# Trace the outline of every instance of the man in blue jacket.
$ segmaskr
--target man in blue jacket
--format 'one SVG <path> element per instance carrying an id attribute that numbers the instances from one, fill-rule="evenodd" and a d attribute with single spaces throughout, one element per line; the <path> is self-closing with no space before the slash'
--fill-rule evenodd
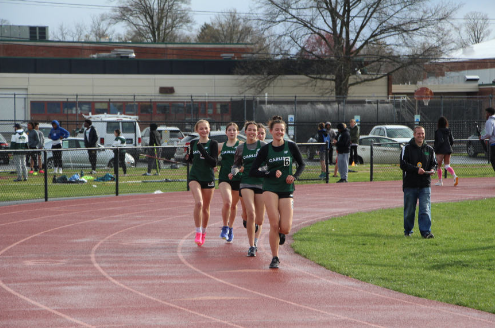
<path id="1" fill-rule="evenodd" d="M 400 166 L 403 171 L 404 212 L 404 233 L 407 238 L 413 233 L 416 209 L 416 204 L 419 198 L 418 226 L 422 237 L 428 239 L 435 238 L 431 231 L 431 201 L 430 197 L 431 193 L 431 175 L 435 174 L 437 164 L 434 151 L 432 147 L 424 143 L 425 135 L 424 127 L 418 126 L 414 127 L 414 136 L 407 145 L 402 148 L 400 162 Z"/>
<path id="2" fill-rule="evenodd" d="M 54 162 L 54 173 L 62 173 L 62 165 L 63 167 L 62 158 L 62 151 L 54 149 L 62 149 L 62 140 L 69 137 L 70 135 L 66 129 L 62 128 L 57 120 L 53 120 L 52 123 L 52 128 L 49 134 L 49 137 L 52 141 L 52 147 Z"/>

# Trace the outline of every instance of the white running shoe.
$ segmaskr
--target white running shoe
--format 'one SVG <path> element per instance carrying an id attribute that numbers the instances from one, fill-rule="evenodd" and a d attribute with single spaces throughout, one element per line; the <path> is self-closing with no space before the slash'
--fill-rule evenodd
<path id="1" fill-rule="evenodd" d="M 454 186 L 457 186 L 458 185 L 458 181 L 459 179 L 457 175 L 455 175 L 454 178 Z"/>
<path id="2" fill-rule="evenodd" d="M 58 168 L 56 167 L 54 167 L 53 173 L 58 173 Z"/>
<path id="3" fill-rule="evenodd" d="M 62 167 L 58 168 L 58 173 L 61 174 L 62 174 Z"/>
<path id="4" fill-rule="evenodd" d="M 443 182 L 444 181 L 440 180 L 436 183 L 434 184 L 437 186 L 443 186 Z"/>

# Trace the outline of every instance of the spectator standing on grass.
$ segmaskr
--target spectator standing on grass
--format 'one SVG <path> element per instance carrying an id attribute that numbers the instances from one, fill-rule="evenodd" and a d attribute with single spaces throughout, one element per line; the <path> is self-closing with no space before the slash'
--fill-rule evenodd
<path id="1" fill-rule="evenodd" d="M 125 148 L 123 148 L 119 150 L 115 149 L 113 150 L 114 154 L 114 174 L 117 176 L 119 164 L 122 168 L 125 177 L 127 171 L 125 159 L 126 152 Z M 114 142 L 112 143 L 112 147 L 125 147 L 126 145 L 126 139 L 121 135 L 121 131 L 117 128 L 114 132 L 115 138 Z"/>
<path id="2" fill-rule="evenodd" d="M 61 150 L 57 150 L 62 148 L 62 140 L 69 137 L 70 135 L 66 129 L 62 128 L 57 120 L 52 120 L 52 128 L 49 134 L 49 137 L 52 141 L 52 149 L 54 161 L 54 173 L 62 173 L 63 162 L 62 161 L 62 154 Z"/>
<path id="3" fill-rule="evenodd" d="M 148 148 L 148 158 L 147 156 L 148 163 L 147 172 L 142 175 L 146 176 L 150 176 L 153 169 L 156 169 L 156 173 L 153 175 L 159 175 L 158 171 L 160 167 L 159 161 L 158 159 L 161 155 L 161 149 L 153 147 L 154 148 Z M 150 127 L 150 133 L 149 142 L 148 146 L 161 146 L 162 140 L 160 134 L 157 130 L 157 124 L 151 122 Z"/>
<path id="4" fill-rule="evenodd" d="M 350 126 L 349 130 L 351 142 L 350 153 L 349 163 L 351 164 L 355 163 L 356 165 L 358 162 L 358 157 L 357 152 L 360 134 L 360 130 L 358 125 L 356 123 L 355 119 L 351 119 L 350 122 Z"/>
<path id="5" fill-rule="evenodd" d="M 454 182 L 454 186 L 458 186 L 458 181 L 459 179 L 455 173 L 454 169 L 450 165 L 450 160 L 452 151 L 452 147 L 454 140 L 450 130 L 448 127 L 448 120 L 443 116 L 438 119 L 437 128 L 438 128 L 435 132 L 434 148 L 438 165 L 438 169 L 437 169 L 439 181 L 434 185 L 439 186 L 443 186 L 442 173 L 441 165 L 444 161 L 444 168 L 453 176 Z"/>
<path id="6" fill-rule="evenodd" d="M 38 145 L 38 149 L 44 149 L 44 141 L 45 141 L 43 132 L 39 130 L 39 124 L 40 123 L 36 122 L 34 124 L 36 132 L 38 133 L 39 142 Z M 37 154 L 38 167 L 40 168 L 39 173 L 42 173 L 42 175 L 45 171 L 43 169 L 41 157 L 41 152 L 40 150 Z"/>
<path id="7" fill-rule="evenodd" d="M 351 143 L 350 135 L 348 130 L 343 123 L 339 123 L 337 126 L 339 132 L 337 140 L 334 140 L 334 144 L 336 145 L 337 149 L 337 161 L 336 166 L 338 166 L 338 171 L 340 175 L 340 180 L 337 181 L 337 183 L 347 183 L 349 159 L 349 154 Z"/>
<path id="8" fill-rule="evenodd" d="M 319 146 L 319 153 L 320 163 L 321 173 L 319 176 L 320 179 L 325 179 L 326 175 L 325 151 L 328 146 L 326 145 L 323 145 Z M 325 128 L 325 124 L 322 122 L 318 124 L 317 141 L 319 143 L 323 143 L 327 142 L 328 138 L 328 134 L 326 129 Z"/>
<path id="9" fill-rule="evenodd" d="M 407 145 L 402 148 L 400 162 L 400 166 L 403 171 L 404 212 L 404 233 L 406 237 L 410 237 L 413 232 L 416 209 L 416 204 L 419 199 L 418 223 L 420 232 L 422 237 L 428 239 L 435 237 L 431 232 L 431 201 L 430 197 L 431 193 L 431 175 L 435 174 L 437 164 L 434 149 L 424 142 L 425 136 L 425 129 L 419 125 L 414 128 L 414 136 Z"/>
<path id="10" fill-rule="evenodd" d="M 38 152 L 33 150 L 39 149 L 38 148 L 39 142 L 39 136 L 37 132 L 34 128 L 35 128 L 35 124 L 33 122 L 29 122 L 27 126 L 28 128 L 28 134 L 27 132 L 28 140 L 28 148 L 33 151 L 28 152 L 27 157 L 26 155 L 27 162 L 30 166 L 30 170 L 29 173 L 32 174 L 36 171 L 38 171 Z"/>
<path id="11" fill-rule="evenodd" d="M 19 150 L 28 149 L 28 135 L 25 133 L 20 124 L 16 123 L 14 126 L 15 132 L 12 136 L 11 141 L 10 149 Z M 17 179 L 14 180 L 14 182 L 27 181 L 28 173 L 26 163 L 26 154 L 23 152 L 14 152 L 13 157 L 17 173 Z"/>
<path id="12" fill-rule="evenodd" d="M 210 125 L 208 121 L 204 120 L 199 120 L 195 125 L 195 132 L 199 134 L 199 139 L 191 141 L 190 150 L 185 159 L 192 164 L 188 178 L 188 184 L 193 196 L 195 204 L 193 214 L 196 231 L 195 236 L 195 242 L 198 246 L 202 246 L 205 242 L 206 232 L 210 216 L 210 205 L 215 189 L 215 182 L 214 169 L 217 165 L 218 157 L 218 141 L 209 139 L 210 129 Z"/>
<path id="13" fill-rule="evenodd" d="M 495 109 L 490 107 L 485 109 L 486 116 L 485 131 L 485 135 L 481 136 L 480 135 L 480 140 L 489 139 L 488 143 L 490 148 L 489 150 L 490 156 L 490 161 L 495 172 Z"/>
<path id="14" fill-rule="evenodd" d="M 333 140 L 336 139 L 337 136 L 335 132 L 331 127 L 332 127 L 331 122 L 330 123 L 329 121 L 325 123 L 325 128 L 330 140 L 329 144 L 329 148 L 328 152 L 329 156 L 329 164 L 331 165 L 335 164 L 333 161 Z"/>
<path id="15" fill-rule="evenodd" d="M 84 132 L 84 140 L 85 148 L 94 148 L 92 149 L 88 149 L 88 153 L 89 159 L 91 166 L 92 171 L 91 174 L 95 174 L 96 172 L 97 152 L 98 134 L 96 130 L 92 124 L 92 120 L 86 119 L 84 122 L 85 131 Z"/>

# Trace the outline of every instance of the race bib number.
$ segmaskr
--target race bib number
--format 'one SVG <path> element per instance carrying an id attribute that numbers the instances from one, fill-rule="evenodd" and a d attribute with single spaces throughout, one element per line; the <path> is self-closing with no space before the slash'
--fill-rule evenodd
<path id="1" fill-rule="evenodd" d="M 290 157 L 285 157 L 283 158 L 284 162 L 284 166 L 290 166 Z"/>

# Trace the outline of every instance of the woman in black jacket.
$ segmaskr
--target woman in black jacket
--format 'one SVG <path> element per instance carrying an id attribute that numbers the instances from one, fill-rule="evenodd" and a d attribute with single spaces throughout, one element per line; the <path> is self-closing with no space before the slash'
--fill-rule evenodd
<path id="1" fill-rule="evenodd" d="M 438 165 L 438 172 L 439 181 L 434 185 L 439 186 L 443 186 L 442 175 L 442 168 L 441 170 L 442 160 L 444 163 L 444 168 L 453 176 L 454 180 L 454 186 L 458 186 L 458 181 L 459 179 L 455 173 L 454 169 L 450 165 L 450 159 L 452 151 L 452 146 L 454 142 L 450 129 L 448 127 L 448 122 L 446 118 L 442 116 L 438 121 L 438 128 L 435 132 L 434 148 Z"/>

